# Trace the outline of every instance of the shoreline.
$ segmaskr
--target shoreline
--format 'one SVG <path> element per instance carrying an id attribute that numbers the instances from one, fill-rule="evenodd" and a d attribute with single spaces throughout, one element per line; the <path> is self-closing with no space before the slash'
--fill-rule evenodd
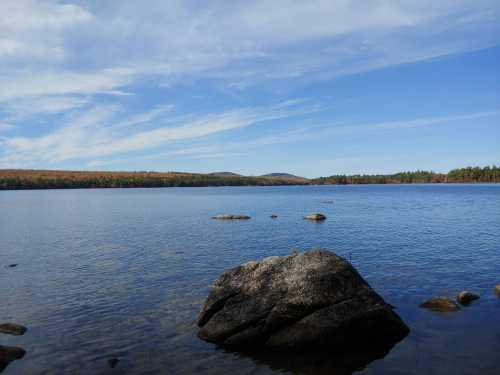
<path id="1" fill-rule="evenodd" d="M 102 190 L 125 189 L 154 189 L 177 188 L 213 188 L 236 187 L 295 187 L 300 186 L 304 187 L 309 186 L 313 187 L 326 186 L 385 186 L 390 185 L 394 186 L 421 185 L 449 186 L 466 185 L 480 185 L 489 186 L 500 185 L 500 182 L 415 182 L 413 183 L 362 183 L 330 184 L 294 184 L 290 183 L 284 184 L 270 184 L 266 185 L 262 184 L 234 185 L 193 185 L 171 186 L 106 186 L 86 187 L 82 186 L 66 187 L 28 187 L 6 188 L 0 187 L 0 192 L 5 191 L 32 191 L 55 190 Z"/>
<path id="2" fill-rule="evenodd" d="M 306 178 L 286 173 L 273 173 L 256 176 L 247 176 L 229 172 L 199 173 L 136 171 L 132 172 L 120 171 L 86 171 L 42 170 L 14 169 L 0 169 L 0 190 L 42 190 L 65 189 L 128 188 L 196 187 L 247 186 L 292 186 L 321 185 L 390 185 L 413 184 L 459 184 L 463 183 L 480 184 L 493 184 L 500 183 L 500 168 L 493 165 L 484 167 L 469 167 L 451 170 L 447 173 L 441 173 L 419 170 L 411 172 L 401 172 L 390 174 L 377 174 L 333 175 L 326 177 Z"/>

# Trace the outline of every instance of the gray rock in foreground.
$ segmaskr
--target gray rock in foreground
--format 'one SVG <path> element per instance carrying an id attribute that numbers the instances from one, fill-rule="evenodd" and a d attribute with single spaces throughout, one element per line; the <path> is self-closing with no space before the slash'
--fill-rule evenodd
<path id="1" fill-rule="evenodd" d="M 328 347 L 329 349 L 340 348 L 349 343 L 356 345 L 370 343 L 395 343 L 408 335 L 409 329 L 387 303 L 370 287 L 349 262 L 329 251 L 317 250 L 298 254 L 270 257 L 258 262 L 249 262 L 225 272 L 214 284 L 199 316 L 199 338 L 233 349 L 261 349 L 288 350 L 311 349 L 316 346 Z"/>
<path id="2" fill-rule="evenodd" d="M 1 372 L 13 361 L 19 359 L 21 359 L 25 354 L 26 353 L 24 349 L 17 347 L 4 346 L 0 345 L 0 372 Z"/>
<path id="3" fill-rule="evenodd" d="M 0 324 L 0 333 L 15 335 L 23 335 L 27 330 L 27 328 L 21 325 L 16 324 L 12 323 L 2 323 L 4 324 Z"/>

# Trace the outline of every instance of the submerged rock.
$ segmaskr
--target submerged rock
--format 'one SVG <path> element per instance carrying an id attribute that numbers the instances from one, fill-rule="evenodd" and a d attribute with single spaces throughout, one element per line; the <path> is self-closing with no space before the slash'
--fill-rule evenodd
<path id="1" fill-rule="evenodd" d="M 212 219 L 223 220 L 246 220 L 250 219 L 250 216 L 242 215 L 217 215 L 213 217 L 212 218 Z"/>
<path id="2" fill-rule="evenodd" d="M 495 286 L 494 290 L 498 297 L 500 297 L 500 284 L 499 284 Z"/>
<path id="3" fill-rule="evenodd" d="M 473 301 L 479 299 L 480 297 L 478 294 L 467 291 L 461 291 L 457 296 L 457 300 L 460 304 L 464 305 L 468 305 Z"/>
<path id="4" fill-rule="evenodd" d="M 424 308 L 434 311 L 441 312 L 454 312 L 460 309 L 458 304 L 449 298 L 445 297 L 435 297 L 423 302 L 419 307 Z"/>
<path id="5" fill-rule="evenodd" d="M 269 216 L 271 217 L 270 218 L 274 219 L 279 217 L 277 216 L 279 215 L 273 214 Z"/>
<path id="6" fill-rule="evenodd" d="M 322 215 L 324 214 L 314 213 L 316 214 L 311 214 L 304 217 L 304 219 L 315 221 L 322 221 L 326 219 L 326 216 Z"/>
<path id="7" fill-rule="evenodd" d="M 0 372 L 1 372 L 13 361 L 19 359 L 21 359 L 26 353 L 24 349 L 18 347 L 14 347 L 4 346 L 0 345 Z"/>
<path id="8" fill-rule="evenodd" d="M 10 264 L 6 267 L 10 268 L 13 268 L 18 266 L 18 264 L 16 263 L 12 263 L 14 264 Z"/>
<path id="9" fill-rule="evenodd" d="M 198 318 L 199 338 L 233 349 L 301 350 L 322 347 L 329 350 L 342 349 L 350 345 L 358 346 L 362 343 L 379 344 L 388 343 L 392 346 L 408 334 L 409 328 L 383 299 L 370 287 L 349 262 L 329 251 L 317 250 L 285 256 L 273 256 L 258 262 L 249 262 L 223 273 L 214 284 Z"/>
<path id="10" fill-rule="evenodd" d="M 116 358 L 113 358 L 108 360 L 108 364 L 110 368 L 115 368 L 118 364 L 120 361 L 120 360 Z"/>
<path id="11" fill-rule="evenodd" d="M 2 323 L 4 324 L 0 324 L 0 333 L 15 335 L 23 335 L 27 330 L 27 328 L 21 325 L 16 324 L 12 323 Z"/>

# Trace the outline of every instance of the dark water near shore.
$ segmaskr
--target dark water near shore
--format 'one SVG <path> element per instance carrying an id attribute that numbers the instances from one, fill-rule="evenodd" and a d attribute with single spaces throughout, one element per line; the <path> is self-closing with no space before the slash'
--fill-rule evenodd
<path id="1" fill-rule="evenodd" d="M 210 285 L 221 272 L 244 261 L 318 247 L 330 249 L 349 259 L 367 280 L 396 310 L 411 328 L 411 334 L 393 348 L 387 356 L 368 365 L 361 374 L 500 374 L 500 299 L 494 296 L 493 287 L 500 282 L 500 185 L 366 185 L 358 186 L 250 187 L 86 190 L 24 191 L 0 192 L 0 321 L 13 321 L 30 328 L 23 337 L 0 335 L 0 345 L 15 345 L 25 348 L 28 355 L 7 367 L 4 374 L 84 374 L 225 373 L 254 374 L 287 373 L 285 367 L 225 352 L 197 339 L 194 321 Z M 481 300 L 455 314 L 438 314 L 419 309 L 418 305 L 423 299 L 435 295 L 453 295 L 464 288 L 481 293 Z M 249 214 L 252 220 L 233 222 L 210 220 L 211 216 L 220 213 Z M 323 212 L 329 217 L 323 224 L 304 221 L 301 216 L 312 212 Z M 108 367 L 107 360 L 115 356 L 121 360 L 115 370 Z M 324 373 L 335 373 L 334 368 L 324 368 Z M 280 216 L 274 220 L 268 218 L 272 212 Z M 17 268 L 6 268 L 10 263 L 18 263 Z"/>

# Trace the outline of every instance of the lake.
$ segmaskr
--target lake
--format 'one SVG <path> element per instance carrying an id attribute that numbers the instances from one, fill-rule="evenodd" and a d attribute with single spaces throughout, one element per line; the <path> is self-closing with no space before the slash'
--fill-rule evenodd
<path id="1" fill-rule="evenodd" d="M 303 371 L 220 350 L 197 338 L 195 320 L 212 282 L 225 270 L 246 261 L 315 248 L 329 249 L 350 260 L 372 287 L 390 303 L 411 329 L 410 335 L 395 346 L 385 358 L 374 361 L 361 370 L 359 374 L 500 374 L 500 300 L 492 291 L 500 281 L 500 185 L 350 185 L 338 186 L 244 187 L 9 191 L 0 192 L 0 322 L 11 321 L 28 326 L 25 336 L 0 335 L 0 345 L 22 346 L 28 354 L 7 367 L 4 374 L 152 374 L 159 373 L 254 374 L 297 373 Z M 455 296 L 461 289 L 480 293 L 481 299 L 453 314 L 434 313 L 417 307 L 425 299 L 437 295 Z M 249 214 L 253 219 L 244 221 L 220 221 L 211 219 L 215 214 Z M 303 220 L 303 215 L 322 212 L 329 218 L 320 224 Z M 108 367 L 109 358 L 121 359 L 115 370 Z M 328 364 L 323 373 L 336 373 L 335 365 Z"/>

